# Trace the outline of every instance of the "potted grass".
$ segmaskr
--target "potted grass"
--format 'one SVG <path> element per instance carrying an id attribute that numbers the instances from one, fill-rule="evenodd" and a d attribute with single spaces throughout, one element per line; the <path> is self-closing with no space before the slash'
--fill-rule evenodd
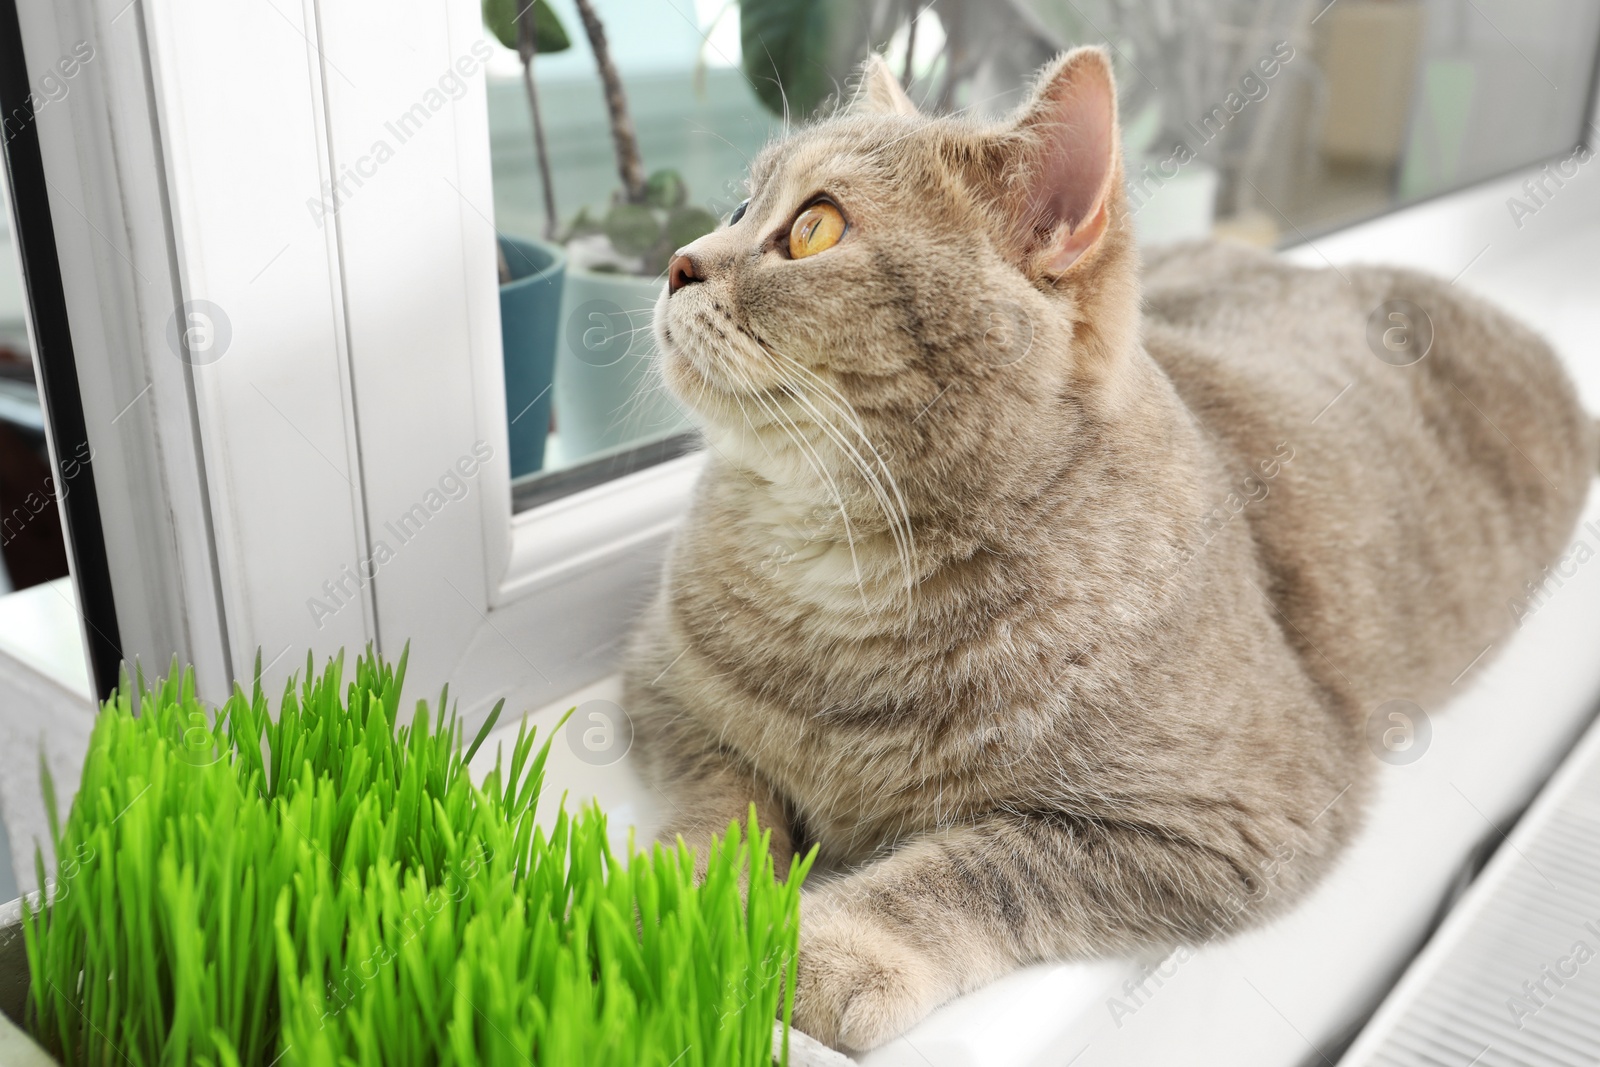
<path id="1" fill-rule="evenodd" d="M 526 724 L 481 780 L 467 771 L 501 711 L 498 707 L 468 746 L 458 719 L 419 701 L 406 722 L 400 704 L 406 657 L 393 667 L 369 653 L 346 681 L 341 657 L 287 685 L 274 713 L 258 680 L 208 716 L 188 671 L 149 685 L 125 679 L 97 718 L 77 795 L 63 820 L 45 784 L 55 865 L 36 862 L 43 895 L 10 904 L 0 942 L 0 1065 L 22 1067 L 51 1063 L 384 1064 L 762 1065 L 787 1060 L 800 890 L 809 857 L 780 879 L 753 815 L 747 836 L 736 822 L 711 849 L 703 881 L 686 846 L 615 853 L 597 807 L 536 819 L 549 741 L 538 747 Z"/>

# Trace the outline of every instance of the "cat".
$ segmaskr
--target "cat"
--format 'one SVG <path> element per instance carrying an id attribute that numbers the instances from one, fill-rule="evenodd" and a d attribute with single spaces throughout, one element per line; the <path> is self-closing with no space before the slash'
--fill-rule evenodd
<path id="1" fill-rule="evenodd" d="M 1187 244 L 1139 260 L 1125 195 L 1112 68 L 1104 51 L 1085 47 L 1046 66 L 1017 114 L 1003 123 L 920 115 L 881 60 L 870 61 L 850 105 L 766 148 L 750 167 L 750 199 L 719 229 L 678 252 L 653 319 L 662 376 L 703 427 L 707 463 L 628 655 L 624 688 L 645 772 L 669 800 L 666 837 L 704 846 L 753 805 L 781 857 L 812 845 L 842 872 L 804 888 L 794 1025 L 837 1047 L 868 1050 L 902 1032 L 943 1002 L 1025 964 L 1203 943 L 1278 913 L 1319 880 L 1357 830 L 1375 766 L 1368 721 L 1391 698 L 1439 710 L 1457 678 L 1512 622 L 1503 606 L 1567 544 L 1600 457 L 1600 437 L 1550 350 L 1533 332 L 1461 290 L 1413 272 L 1377 268 L 1303 269 L 1242 246 Z"/>

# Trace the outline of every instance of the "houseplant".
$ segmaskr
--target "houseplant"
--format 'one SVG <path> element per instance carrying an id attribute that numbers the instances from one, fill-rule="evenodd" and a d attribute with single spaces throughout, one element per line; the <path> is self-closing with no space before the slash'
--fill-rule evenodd
<path id="1" fill-rule="evenodd" d="M 508 417 L 512 425 L 512 467 L 514 477 L 542 467 L 551 396 L 544 393 L 544 338 L 549 337 L 554 403 L 564 461 L 579 460 L 620 447 L 637 439 L 688 428 L 689 423 L 675 403 L 654 385 L 649 324 L 668 258 L 675 249 L 714 229 L 718 221 L 709 212 L 689 204 L 682 177 L 667 169 L 645 175 L 622 81 L 611 58 L 603 24 L 588 0 L 578 0 L 578 10 L 600 74 L 620 184 L 606 211 L 594 216 L 585 205 L 561 233 L 534 67 L 537 54 L 563 50 L 571 44 L 565 28 L 545 1 L 483 0 L 484 23 L 521 58 L 545 209 L 545 239 L 566 245 L 561 265 L 525 284 L 540 294 L 537 358 L 513 360 L 510 347 L 514 336 L 503 298 L 502 318 L 507 346 Z M 559 286 L 562 296 L 553 326 L 543 325 L 545 292 Z M 534 243 L 540 254 L 528 257 L 544 262 L 546 245 Z M 506 280 L 510 258 L 502 255 L 502 281 Z"/>
<path id="2" fill-rule="evenodd" d="M 47 792 L 55 863 L 45 906 L 21 908 L 30 980 L 23 1014 L 30 1030 L 62 1063 L 416 1063 L 767 1064 L 774 1053 L 773 1025 L 784 989 L 792 990 L 803 860 L 780 883 L 758 826 L 745 839 L 736 823 L 713 849 L 700 884 L 686 846 L 614 855 L 599 810 L 535 818 L 549 741 L 537 751 L 527 726 L 482 782 L 471 781 L 466 764 L 488 736 L 499 707 L 468 747 L 456 716 L 434 715 L 419 701 L 408 725 L 399 726 L 405 656 L 393 667 L 368 654 L 345 684 L 341 657 L 286 688 L 275 715 L 258 681 L 250 693 L 238 688 L 213 718 L 195 695 L 192 671 L 119 687 L 96 721 L 79 791 L 64 822 Z M 18 1016 L 15 973 L 0 983 L 0 1009 Z M 786 1027 L 776 1050 L 786 1058 Z"/>

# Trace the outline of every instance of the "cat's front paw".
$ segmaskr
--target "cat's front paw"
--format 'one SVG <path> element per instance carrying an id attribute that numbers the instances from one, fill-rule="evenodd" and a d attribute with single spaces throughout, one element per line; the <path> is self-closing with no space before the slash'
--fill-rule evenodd
<path id="1" fill-rule="evenodd" d="M 844 912 L 803 914 L 793 1024 L 807 1034 L 836 1047 L 866 1051 L 902 1034 L 941 1001 L 931 963 L 884 929 Z"/>

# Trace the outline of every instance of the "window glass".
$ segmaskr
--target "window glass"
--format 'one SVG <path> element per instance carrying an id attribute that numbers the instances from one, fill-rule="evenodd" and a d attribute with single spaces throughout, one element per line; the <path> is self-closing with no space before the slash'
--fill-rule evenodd
<path id="1" fill-rule="evenodd" d="M 570 0 L 555 0 L 549 9 L 569 47 L 557 52 L 534 52 L 532 71 L 555 218 L 551 223 L 524 70 L 518 52 L 498 44 L 488 84 L 496 224 L 503 253 L 501 300 L 515 497 L 520 507 L 682 453 L 689 421 L 660 386 L 652 365 L 651 308 L 661 290 L 668 253 L 718 224 L 741 199 L 746 163 L 782 124 L 757 98 L 739 67 L 739 13 L 736 3 L 648 0 L 595 3 L 633 134 L 643 202 L 625 190 L 608 94 L 580 14 Z"/>
<path id="2" fill-rule="evenodd" d="M 488 85 L 497 222 L 504 252 L 502 295 L 515 496 L 519 509 L 693 448 L 687 420 L 652 372 L 649 311 L 660 291 L 667 253 L 722 217 L 740 200 L 746 160 L 783 128 L 783 110 L 803 119 L 836 94 L 871 48 L 883 53 L 925 110 L 999 116 L 1017 101 L 1038 65 L 1076 44 L 1108 44 L 1118 70 L 1128 186 L 1135 227 L 1145 243 L 1224 235 L 1270 246 L 1300 241 L 1389 209 L 1548 159 L 1550 174 L 1508 211 L 1533 214 L 1586 161 L 1600 6 L 1581 0 L 1234 0 L 1175 5 L 1116 0 L 893 0 L 818 5 L 807 0 L 588 0 L 605 34 L 620 93 L 609 93 L 576 0 L 543 0 L 530 10 L 534 39 L 563 50 L 534 52 L 532 68 L 554 215 L 548 207 L 523 62 L 514 48 L 498 46 Z M 611 108 L 624 98 L 639 164 L 625 182 Z M 510 0 L 488 0 L 489 23 L 511 18 Z M 515 46 L 517 29 L 507 21 L 498 36 Z"/>

